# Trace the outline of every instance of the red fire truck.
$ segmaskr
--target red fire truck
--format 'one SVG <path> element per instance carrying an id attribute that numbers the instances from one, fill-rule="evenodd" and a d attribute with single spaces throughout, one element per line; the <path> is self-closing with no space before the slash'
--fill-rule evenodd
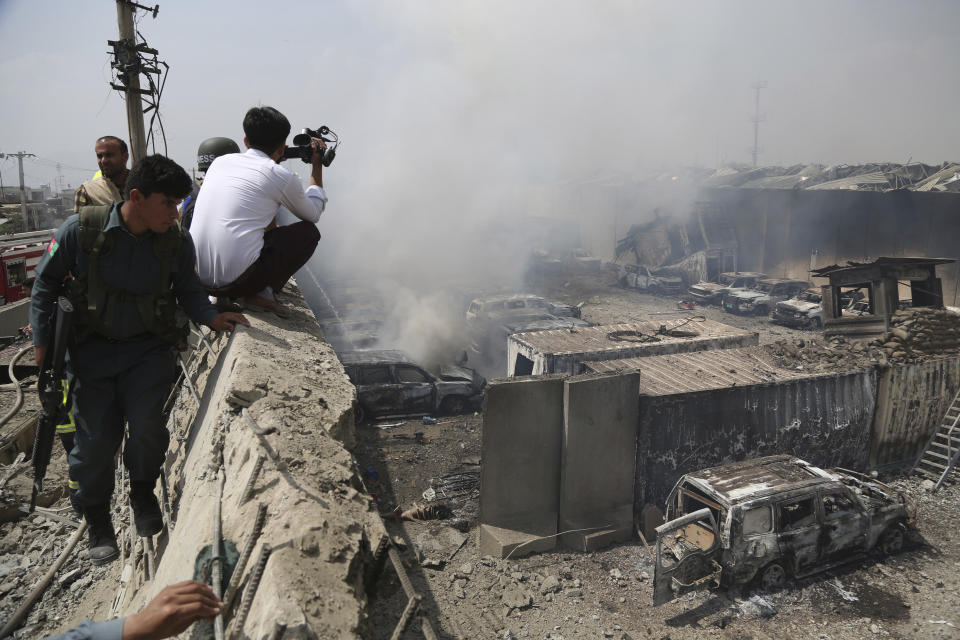
<path id="1" fill-rule="evenodd" d="M 29 296 L 29 286 L 33 281 L 35 269 L 54 234 L 55 229 L 49 229 L 23 233 L 0 236 L 0 305 L 14 302 Z"/>

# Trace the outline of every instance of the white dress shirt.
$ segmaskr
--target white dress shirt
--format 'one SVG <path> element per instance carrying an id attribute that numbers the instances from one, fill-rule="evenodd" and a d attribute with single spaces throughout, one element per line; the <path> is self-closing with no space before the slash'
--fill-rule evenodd
<path id="1" fill-rule="evenodd" d="M 233 282 L 259 257 L 263 244 L 264 230 L 276 216 L 281 205 L 302 220 L 316 223 L 325 207 L 327 197 L 323 189 L 312 185 L 304 190 L 297 176 L 259 150 L 249 149 L 244 153 L 227 154 L 216 158 L 207 171 L 196 203 L 190 232 L 196 247 L 198 271 L 201 283 L 208 287 L 223 287 Z"/>

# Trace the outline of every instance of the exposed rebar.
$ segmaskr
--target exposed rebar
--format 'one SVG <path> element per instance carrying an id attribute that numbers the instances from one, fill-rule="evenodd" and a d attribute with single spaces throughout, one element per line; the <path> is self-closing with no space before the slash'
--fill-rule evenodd
<path id="1" fill-rule="evenodd" d="M 198 393 L 192 382 L 187 366 L 183 359 L 182 355 L 178 354 L 177 358 L 184 375 L 184 382 L 187 386 L 193 397 L 198 402 L 200 402 L 200 398 Z"/>
<path id="2" fill-rule="evenodd" d="M 224 468 L 220 466 L 217 477 L 217 497 L 214 507 L 213 536 L 211 559 L 212 587 L 216 597 L 220 598 L 222 594 L 222 568 L 221 541 L 222 535 L 221 526 L 222 501 L 225 478 Z M 216 640 L 223 640 L 223 618 L 222 610 L 214 618 L 214 635 Z"/>
<path id="3" fill-rule="evenodd" d="M 235 630 L 241 634 L 264 572 L 267 563 L 272 552 L 272 547 L 265 543 L 261 548 L 257 562 L 251 571 L 251 574 L 244 591 L 236 618 L 236 623 Z"/>
<path id="4" fill-rule="evenodd" d="M 263 503 L 259 503 L 257 513 L 253 527 L 241 552 L 226 592 L 223 598 L 223 611 L 229 611 L 230 610 L 241 581 L 243 573 L 255 547 L 265 521 L 267 513 L 267 505 Z"/>
<path id="5" fill-rule="evenodd" d="M 144 552 L 146 559 L 146 570 L 147 580 L 151 580 L 154 578 L 156 569 L 155 564 L 155 555 L 152 536 L 144 536 Z"/>
<path id="6" fill-rule="evenodd" d="M 217 354 L 213 351 L 212 347 L 207 338 L 203 333 L 198 325 L 195 332 L 211 357 L 212 357 L 215 362 L 217 358 Z M 192 322 L 191 327 L 195 326 Z"/>
<path id="7" fill-rule="evenodd" d="M 248 501 L 251 496 L 259 474 L 260 473 L 266 458 L 264 454 L 258 453 L 257 457 L 246 484 L 244 489 L 241 495 L 240 504 L 241 505 Z"/>
<path id="8" fill-rule="evenodd" d="M 169 501 L 169 495 L 165 471 L 161 470 L 159 478 L 161 493 L 161 505 L 163 510 L 164 518 L 168 531 L 168 537 L 173 531 L 174 527 L 174 523 L 172 519 Z"/>

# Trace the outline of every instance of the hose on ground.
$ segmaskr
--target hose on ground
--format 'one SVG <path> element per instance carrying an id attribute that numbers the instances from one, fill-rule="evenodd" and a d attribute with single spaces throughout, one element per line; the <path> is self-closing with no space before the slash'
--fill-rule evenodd
<path id="1" fill-rule="evenodd" d="M 22 406 L 24 398 L 23 391 L 21 384 L 15 377 L 14 370 L 16 363 L 26 352 L 33 350 L 33 346 L 29 345 L 19 351 L 11 360 L 8 367 L 8 372 L 11 383 L 0 385 L 0 390 L 16 389 L 17 397 L 14 405 L 9 412 L 0 418 L 0 427 L 5 424 L 19 411 Z"/>

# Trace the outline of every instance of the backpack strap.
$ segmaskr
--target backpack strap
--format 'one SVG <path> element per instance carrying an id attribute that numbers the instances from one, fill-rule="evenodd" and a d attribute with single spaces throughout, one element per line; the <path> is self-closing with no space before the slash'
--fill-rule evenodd
<path id="1" fill-rule="evenodd" d="M 108 222 L 113 205 L 83 206 L 78 213 L 78 239 L 80 248 L 86 260 L 85 274 L 78 274 L 85 282 L 87 309 L 88 313 L 96 317 L 103 317 L 103 312 L 107 297 L 107 289 L 101 277 L 99 266 L 99 260 L 102 255 L 106 255 L 113 246 L 104 230 Z M 105 316 L 109 324 L 110 313 Z"/>

